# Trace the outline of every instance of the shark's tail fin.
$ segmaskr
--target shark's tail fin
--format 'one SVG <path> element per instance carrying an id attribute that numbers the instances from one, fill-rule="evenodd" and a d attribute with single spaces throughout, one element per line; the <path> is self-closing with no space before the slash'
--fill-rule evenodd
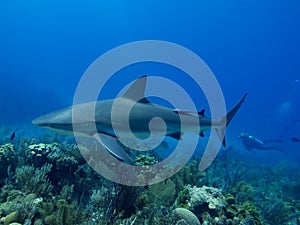
<path id="1" fill-rule="evenodd" d="M 227 115 L 221 118 L 218 122 L 219 124 L 223 124 L 223 126 L 216 128 L 216 131 L 219 137 L 222 142 L 223 146 L 226 146 L 225 133 L 227 125 L 229 124 L 241 106 L 245 99 L 248 94 L 249 93 L 246 93 L 236 106 L 231 110 L 227 113 Z"/>

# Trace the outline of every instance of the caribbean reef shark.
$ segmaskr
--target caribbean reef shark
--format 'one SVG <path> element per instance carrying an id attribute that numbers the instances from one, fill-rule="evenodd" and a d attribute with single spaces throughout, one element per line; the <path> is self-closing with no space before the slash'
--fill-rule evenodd
<path id="1" fill-rule="evenodd" d="M 147 78 L 146 76 L 142 76 L 133 83 L 122 96 L 115 99 L 105 100 L 74 105 L 70 107 L 53 112 L 39 117 L 33 120 L 33 124 L 43 128 L 49 129 L 57 133 L 64 135 L 95 137 L 105 149 L 120 160 L 129 163 L 134 163 L 131 158 L 119 144 L 118 138 L 125 138 L 132 137 L 132 133 L 139 138 L 149 137 L 151 135 L 158 136 L 165 135 L 180 140 L 184 132 L 195 132 L 201 136 L 204 136 L 204 131 L 212 128 L 216 129 L 222 143 L 226 146 L 224 135 L 226 128 L 246 98 L 247 94 L 245 94 L 238 104 L 222 118 L 216 119 L 207 118 L 204 114 L 205 110 L 198 112 L 193 112 L 169 108 L 167 107 L 152 103 L 148 99 L 144 97 Z M 73 126 L 72 113 L 74 109 L 81 115 L 80 119 L 76 122 L 76 130 Z M 129 121 L 130 130 L 124 124 L 124 115 L 126 111 L 130 110 L 129 119 L 127 116 L 127 125 Z M 165 122 L 166 126 L 162 130 L 160 122 L 156 124 L 154 118 L 160 118 Z M 180 119 L 184 119 L 186 124 L 183 130 Z M 94 129 L 91 125 L 91 116 L 94 116 Z M 118 131 L 118 136 L 113 128 L 117 123 Z M 150 131 L 149 127 L 150 121 L 152 129 Z"/>

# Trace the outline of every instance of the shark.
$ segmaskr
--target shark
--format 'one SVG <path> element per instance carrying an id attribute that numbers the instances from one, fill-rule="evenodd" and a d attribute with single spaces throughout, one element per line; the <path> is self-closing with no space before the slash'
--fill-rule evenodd
<path id="1" fill-rule="evenodd" d="M 108 152 L 118 159 L 132 165 L 135 161 L 129 156 L 119 142 L 120 138 L 129 138 L 133 135 L 139 138 L 146 138 L 151 135 L 158 136 L 164 135 L 178 140 L 182 140 L 182 135 L 187 132 L 196 132 L 199 136 L 203 137 L 206 130 L 211 129 L 215 129 L 223 145 L 226 146 L 225 135 L 226 128 L 240 108 L 246 97 L 247 93 L 240 100 L 227 114 L 220 118 L 214 119 L 205 116 L 205 110 L 194 112 L 179 109 L 175 109 L 161 105 L 156 104 L 148 100 L 145 96 L 145 92 L 147 76 L 142 76 L 133 82 L 123 95 L 114 99 L 109 99 L 73 105 L 38 117 L 31 122 L 41 128 L 49 129 L 58 134 L 73 136 L 94 137 Z M 74 121 L 72 116 L 75 110 L 81 117 L 75 121 L 76 125 L 76 129 L 74 129 Z M 161 126 L 161 121 L 154 119 L 159 118 L 163 120 L 166 126 Z M 186 122 L 183 128 L 181 122 L 182 119 Z M 124 116 L 128 114 L 127 121 L 124 121 Z M 119 132 L 114 130 L 116 124 Z"/>

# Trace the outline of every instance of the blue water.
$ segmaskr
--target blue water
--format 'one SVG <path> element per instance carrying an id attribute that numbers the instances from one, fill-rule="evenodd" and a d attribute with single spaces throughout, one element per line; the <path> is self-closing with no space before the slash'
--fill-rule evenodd
<path id="1" fill-rule="evenodd" d="M 142 40 L 162 40 L 177 43 L 193 51 L 204 60 L 214 73 L 222 88 L 228 109 L 234 106 L 245 92 L 249 93 L 247 100 L 230 125 L 226 136 L 228 144 L 239 146 L 240 142 L 237 138 L 240 132 L 246 131 L 262 139 L 283 138 L 282 147 L 287 151 L 284 155 L 280 152 L 252 154 L 245 153 L 249 157 L 259 161 L 274 161 L 284 158 L 300 162 L 299 143 L 291 142 L 290 138 L 295 136 L 300 138 L 299 128 L 300 124 L 299 112 L 300 84 L 299 52 L 300 48 L 300 4 L 298 0 L 282 1 L 122 1 L 102 1 L 98 0 L 78 1 L 40 1 L 2 0 L 0 6 L 0 123 L 19 127 L 23 124 L 31 124 L 31 120 L 40 115 L 72 104 L 75 90 L 80 78 L 91 63 L 106 51 L 125 43 Z M 157 65 L 141 69 L 137 68 L 131 69 L 137 74 L 132 74 L 122 82 L 126 84 L 144 73 L 164 75 Z M 119 91 L 123 84 L 115 79 L 114 89 L 106 95 L 112 95 Z M 208 107 L 200 93 L 197 107 Z M 175 76 L 174 81 L 185 83 L 187 78 Z M 190 91 L 197 100 L 197 89 L 191 87 Z M 29 131 L 23 130 L 22 134 L 26 135 Z M 167 72 L 165 77 L 172 77 Z"/>

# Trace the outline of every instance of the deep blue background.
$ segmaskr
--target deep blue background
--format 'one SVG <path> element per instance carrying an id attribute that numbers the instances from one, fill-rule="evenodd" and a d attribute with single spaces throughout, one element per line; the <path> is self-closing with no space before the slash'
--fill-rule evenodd
<path id="1" fill-rule="evenodd" d="M 228 108 L 232 107 L 245 92 L 250 92 L 246 103 L 231 124 L 227 134 L 229 142 L 238 145 L 237 135 L 242 131 L 247 131 L 263 139 L 284 137 L 284 147 L 289 151 L 283 156 L 291 159 L 299 159 L 300 143 L 291 143 L 290 136 L 300 137 L 299 106 L 300 84 L 295 80 L 300 79 L 300 4 L 299 0 L 255 1 L 223 1 L 219 0 L 203 1 L 111 1 L 93 0 L 79 1 L 1 0 L 0 5 L 0 123 L 7 124 L 28 123 L 37 116 L 72 104 L 73 98 L 77 83 L 90 64 L 103 53 L 119 45 L 134 41 L 153 39 L 169 41 L 185 46 L 200 56 L 208 65 L 216 76 L 223 90 Z M 282 158 L 283 154 L 274 152 L 272 158 Z M 257 154 L 249 154 L 250 157 L 257 158 Z M 269 152 L 265 154 L 266 158 L 272 157 Z M 134 74 L 137 77 L 144 74 Z M 120 88 L 115 83 L 115 88 Z"/>

